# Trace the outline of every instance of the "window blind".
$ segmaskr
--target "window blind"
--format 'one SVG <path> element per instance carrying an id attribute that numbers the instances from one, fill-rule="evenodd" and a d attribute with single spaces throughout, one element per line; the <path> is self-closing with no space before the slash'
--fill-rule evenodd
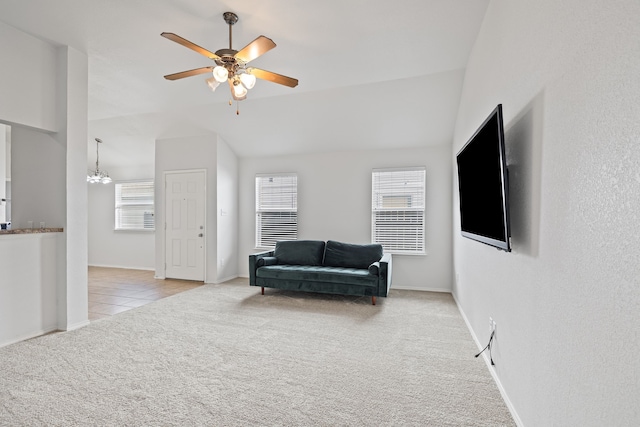
<path id="1" fill-rule="evenodd" d="M 138 182 L 115 183 L 115 230 L 155 230 L 154 207 L 154 181 L 140 181 Z"/>
<path id="2" fill-rule="evenodd" d="M 275 174 L 273 175 L 256 175 L 256 247 L 263 247 L 268 248 L 275 247 L 275 243 L 280 240 L 297 240 L 297 174 Z"/>
<path id="3" fill-rule="evenodd" d="M 381 244 L 386 252 L 404 254 L 421 254 L 425 253 L 424 236 L 425 208 L 425 180 L 426 172 L 424 167 L 396 169 L 377 169 L 372 171 L 372 242 Z"/>

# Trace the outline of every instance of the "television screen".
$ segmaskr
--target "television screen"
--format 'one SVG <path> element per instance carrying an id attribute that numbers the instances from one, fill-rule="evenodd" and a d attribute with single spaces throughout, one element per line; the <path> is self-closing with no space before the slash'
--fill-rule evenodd
<path id="1" fill-rule="evenodd" d="M 461 230 L 463 236 L 498 248 L 507 251 L 511 251 L 508 200 L 508 178 L 505 154 L 502 107 L 500 103 L 482 124 L 457 155 L 457 160 L 460 206 Z"/>

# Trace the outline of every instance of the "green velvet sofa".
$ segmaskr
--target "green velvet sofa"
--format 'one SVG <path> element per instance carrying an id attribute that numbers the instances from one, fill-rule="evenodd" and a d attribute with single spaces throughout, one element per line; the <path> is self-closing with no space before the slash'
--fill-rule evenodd
<path id="1" fill-rule="evenodd" d="M 373 306 L 376 304 L 376 297 L 386 297 L 391 286 L 392 268 L 392 254 L 383 254 L 382 245 L 376 244 L 358 245 L 333 241 L 298 240 L 276 242 L 275 250 L 249 255 L 250 286 L 260 286 L 264 295 L 264 287 L 311 292 L 363 296 L 371 296 Z"/>

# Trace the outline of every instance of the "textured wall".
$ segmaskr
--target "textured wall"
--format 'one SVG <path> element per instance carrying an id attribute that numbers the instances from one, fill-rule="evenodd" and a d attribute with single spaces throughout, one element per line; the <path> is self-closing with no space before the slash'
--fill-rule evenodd
<path id="1" fill-rule="evenodd" d="M 478 340 L 488 339 L 488 316 L 497 320 L 497 342 L 493 353 L 496 375 L 520 421 L 526 426 L 553 425 L 579 426 L 640 425 L 640 368 L 638 327 L 640 316 L 640 149 L 640 3 L 634 0 L 608 2 L 575 0 L 533 2 L 494 0 L 490 5 L 468 65 L 454 140 L 455 154 L 498 102 L 504 107 L 511 194 L 513 253 L 507 254 L 459 236 L 458 194 L 454 189 L 454 263 L 457 281 L 454 292 Z"/>

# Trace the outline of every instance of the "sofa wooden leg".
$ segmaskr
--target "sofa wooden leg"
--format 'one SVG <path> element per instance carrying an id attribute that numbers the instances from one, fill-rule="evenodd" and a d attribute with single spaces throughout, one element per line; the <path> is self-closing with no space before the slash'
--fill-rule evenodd
<path id="1" fill-rule="evenodd" d="M 372 296 L 372 305 L 376 305 L 376 296 Z"/>
<path id="2" fill-rule="evenodd" d="M 261 294 L 264 295 L 264 287 L 261 287 Z"/>

